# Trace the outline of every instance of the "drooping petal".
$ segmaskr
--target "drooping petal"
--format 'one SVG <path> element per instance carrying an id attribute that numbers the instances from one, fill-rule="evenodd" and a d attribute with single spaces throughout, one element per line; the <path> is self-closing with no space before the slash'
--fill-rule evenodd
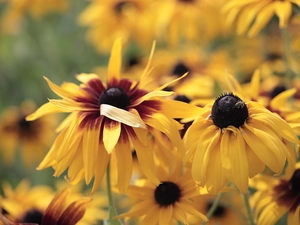
<path id="1" fill-rule="evenodd" d="M 179 203 L 175 203 L 175 206 L 173 208 L 173 215 L 174 219 L 175 219 L 182 222 L 182 223 L 187 224 L 188 224 L 187 219 L 187 217 L 185 211 L 183 210 L 179 207 L 177 207 L 177 204 Z"/>
<path id="2" fill-rule="evenodd" d="M 85 175 L 84 174 L 83 155 L 82 149 L 80 147 L 76 153 L 72 162 L 69 166 L 68 171 L 68 176 L 66 179 L 69 183 L 74 185 L 75 184 L 79 183 L 80 181 L 84 179 Z"/>
<path id="3" fill-rule="evenodd" d="M 84 215 L 88 204 L 88 202 L 89 204 L 92 200 L 93 199 L 85 197 L 87 198 L 82 198 L 74 202 L 68 206 L 68 207 L 62 214 L 57 222 L 57 225 L 73 225 L 77 223 Z"/>
<path id="4" fill-rule="evenodd" d="M 132 157 L 129 140 L 126 141 L 119 141 L 117 145 L 116 144 L 114 153 L 115 152 L 117 160 L 118 179 L 118 183 L 119 191 L 122 193 L 124 193 L 129 185 L 132 174 Z"/>
<path id="5" fill-rule="evenodd" d="M 173 210 L 173 206 L 171 205 L 166 207 L 161 207 L 159 211 L 159 225 L 161 225 L 170 224 L 172 217 Z"/>
<path id="6" fill-rule="evenodd" d="M 89 184 L 94 175 L 94 172 L 96 164 L 97 163 L 95 159 L 99 158 L 98 157 L 99 142 L 100 130 L 98 127 L 94 126 L 90 126 L 85 128 L 82 135 L 83 135 L 82 141 L 83 159 L 84 168 L 85 174 L 85 178 L 86 184 Z"/>
<path id="7" fill-rule="evenodd" d="M 114 120 L 129 126 L 134 127 L 142 128 L 146 129 L 147 127 L 143 120 L 141 118 L 134 114 L 122 109 L 106 104 L 101 104 L 100 107 L 100 114 L 109 118 L 112 120 Z"/>
<path id="8" fill-rule="evenodd" d="M 111 55 L 109 61 L 107 73 L 107 80 L 108 84 L 114 80 L 118 81 L 120 78 L 120 74 L 122 63 L 122 39 L 120 38 L 115 41 L 113 46 L 112 48 Z"/>
<path id="9" fill-rule="evenodd" d="M 103 140 L 104 146 L 106 150 L 109 154 L 112 153 L 112 152 L 119 140 L 121 132 L 121 125 L 119 122 L 111 121 L 106 119 L 104 123 L 103 130 Z"/>
<path id="10" fill-rule="evenodd" d="M 279 204 L 275 201 L 273 201 L 264 208 L 260 215 L 258 219 L 258 224 L 269 225 L 271 225 L 276 224 L 276 223 L 287 211 L 289 209 L 282 205 L 277 205 Z"/>
<path id="11" fill-rule="evenodd" d="M 64 112 L 69 112 L 69 110 L 61 108 L 57 106 L 50 102 L 46 103 L 39 108 L 33 113 L 27 116 L 26 119 L 28 121 L 32 121 L 49 114 L 59 113 Z"/>
<path id="12" fill-rule="evenodd" d="M 275 0 L 274 5 L 275 12 L 279 19 L 279 27 L 281 28 L 285 28 L 287 26 L 288 22 L 289 19 L 292 13 L 292 4 L 290 2 L 284 1 L 276 1 Z"/>
<path id="13" fill-rule="evenodd" d="M 249 146 L 250 145 L 246 145 L 246 151 L 248 164 L 249 173 L 249 178 L 253 178 L 256 175 L 261 172 L 265 169 L 265 165 L 261 160 L 252 150 Z M 251 165 L 255 165 L 256 166 L 251 166 Z"/>
<path id="14" fill-rule="evenodd" d="M 68 188 L 63 189 L 63 190 L 56 194 L 47 208 L 44 213 L 42 221 L 42 225 L 52 225 L 57 224 L 57 222 L 62 214 L 66 206 L 67 198 L 70 194 L 72 189 Z"/>
<path id="15" fill-rule="evenodd" d="M 288 213 L 287 222 L 288 225 L 299 224 L 300 222 L 299 213 L 300 215 L 300 207 L 297 207 L 297 208 L 295 212 L 290 212 Z"/>

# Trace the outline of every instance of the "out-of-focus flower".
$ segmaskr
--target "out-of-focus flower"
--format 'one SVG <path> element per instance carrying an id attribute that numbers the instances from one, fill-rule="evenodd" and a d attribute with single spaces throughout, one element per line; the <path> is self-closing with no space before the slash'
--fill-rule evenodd
<path id="1" fill-rule="evenodd" d="M 276 224 L 277 221 L 287 213 L 287 225 L 295 225 L 300 224 L 299 215 L 300 217 L 300 163 L 297 163 L 294 171 L 288 172 L 284 177 L 278 178 L 268 176 L 261 174 L 254 178 L 250 181 L 250 185 L 257 190 L 254 194 L 251 200 L 252 206 L 254 207 L 255 213 L 254 215 L 257 221 L 257 225 L 271 225 Z"/>
<path id="2" fill-rule="evenodd" d="M 184 161 L 192 163 L 192 174 L 194 179 L 202 186 L 206 186 L 209 194 L 216 194 L 230 181 L 235 184 L 242 193 L 247 193 L 248 189 L 248 179 L 263 171 L 266 165 L 278 175 L 281 174 L 287 159 L 290 159 L 290 143 L 288 142 L 299 144 L 299 141 L 288 123 L 277 115 L 271 112 L 258 103 L 253 101 L 244 101 L 239 97 L 232 93 L 226 93 L 221 95 L 212 103 L 206 105 L 203 110 L 188 129 L 184 137 L 184 141 L 187 149 L 187 153 Z"/>
<path id="3" fill-rule="evenodd" d="M 129 218 L 142 217 L 138 224 L 144 225 L 171 224 L 175 220 L 188 224 L 186 216 L 190 214 L 199 217 L 201 221 L 207 221 L 207 218 L 195 208 L 194 204 L 191 199 L 200 194 L 196 184 L 191 177 L 190 169 L 181 174 L 182 170 L 181 164 L 179 160 L 177 160 L 174 170 L 170 170 L 170 168 L 158 164 L 156 167 L 156 172 L 160 182 L 158 186 L 148 180 L 144 179 L 136 181 L 135 185 L 130 185 L 126 191 L 126 195 L 137 201 L 130 209 L 129 211 L 116 217 L 119 218 Z M 170 162 L 174 162 L 174 158 Z M 180 158 L 175 156 L 174 156 L 176 158 Z"/>
<path id="4" fill-rule="evenodd" d="M 29 167 L 36 166 L 36 163 L 44 157 L 46 149 L 50 146 L 51 141 L 53 141 L 55 135 L 54 128 L 57 124 L 57 118 L 54 116 L 49 116 L 39 119 L 35 121 L 26 121 L 25 119 L 28 115 L 36 110 L 36 107 L 33 102 L 29 101 L 24 101 L 20 107 L 10 107 L 3 111 L 1 115 L 0 122 L 0 150 L 3 157 L 3 162 L 9 165 L 13 162 L 15 155 L 16 151 L 19 147 L 25 166 Z"/>
<path id="5" fill-rule="evenodd" d="M 108 52 L 111 48 L 115 40 L 121 37 L 126 42 L 132 41 L 137 43 L 144 47 L 151 43 L 153 40 L 153 31 L 152 27 L 153 15 L 150 10 L 151 6 L 151 0 L 93 0 L 90 4 L 81 14 L 79 18 L 79 24 L 90 27 L 87 33 L 87 38 L 96 48 L 100 52 Z"/>
<path id="6" fill-rule="evenodd" d="M 229 0 L 224 6 L 223 10 L 227 17 L 225 22 L 232 27 L 235 22 L 237 28 L 236 30 L 237 34 L 241 35 L 247 32 L 248 36 L 252 37 L 256 35 L 261 31 L 275 14 L 279 19 L 279 27 L 284 28 L 286 27 L 292 14 L 292 7 L 294 3 L 300 8 L 300 2 L 297 0 L 271 0 L 273 1 L 265 0 L 251 0 L 247 1 L 233 0 Z"/>
<path id="7" fill-rule="evenodd" d="M 165 1 L 156 1 L 153 13 L 155 14 L 155 29 L 159 40 L 162 40 L 173 45 L 177 45 L 181 43 L 200 43 L 202 44 L 207 43 L 214 39 L 218 38 L 225 33 L 222 15 L 219 10 L 225 1 L 221 0 L 212 2 L 208 0 L 167 0 Z"/>
<path id="8" fill-rule="evenodd" d="M 37 20 L 46 14 L 53 12 L 65 12 L 68 8 L 68 0 L 10 0 L 5 2 L 7 5 L 5 11 L 0 19 L 0 27 L 2 31 L 9 33 L 17 33 L 22 23 L 24 17 L 26 13 L 28 13 Z"/>
<path id="9" fill-rule="evenodd" d="M 30 187 L 28 180 L 22 180 L 14 190 L 8 183 L 4 183 L 3 188 L 4 196 L 1 197 L 0 206 L 3 210 L 4 215 L 11 220 L 20 223 L 34 223 L 41 224 L 43 218 L 49 209 L 51 202 L 55 201 L 53 198 L 55 194 L 54 190 L 47 186 L 41 185 Z M 86 208 L 85 214 L 80 221 L 75 224 L 81 225 L 96 225 L 98 220 L 103 220 L 107 218 L 107 211 L 104 209 L 107 205 L 107 201 L 106 197 L 101 192 L 94 194 L 93 199 Z M 66 189 L 68 193 L 63 194 L 65 199 L 61 199 L 61 213 L 66 207 L 62 205 L 70 205 L 77 201 L 77 199 L 83 199 L 83 195 L 79 186 L 72 186 L 72 193 L 70 188 L 66 188 L 66 186 L 59 185 L 58 188 L 61 192 L 65 192 Z"/>
<path id="10" fill-rule="evenodd" d="M 183 127 L 172 118 L 183 118 L 198 114 L 201 109 L 182 102 L 161 98 L 172 95 L 172 92 L 160 91 L 169 84 L 152 91 L 147 91 L 144 86 L 143 79 L 149 72 L 149 64 L 143 74 L 140 81 L 133 81 L 120 78 L 121 60 L 121 38 L 114 43 L 108 67 L 107 83 L 102 82 L 97 74 L 82 74 L 76 77 L 83 83 L 79 86 L 73 83 L 64 83 L 61 88 L 46 78 L 51 89 L 63 99 L 59 100 L 52 100 L 42 106 L 34 113 L 27 117 L 28 120 L 34 120 L 48 114 L 66 112 L 71 113 L 62 123 L 58 129 L 60 132 L 48 154 L 37 168 L 42 169 L 52 166 L 55 170 L 55 176 L 60 176 L 68 167 L 68 179 L 70 183 L 77 183 L 84 178 L 87 184 L 95 177 L 92 193 L 96 190 L 102 180 L 112 152 L 114 152 L 113 156 L 117 157 L 118 185 L 121 191 L 125 190 L 130 181 L 132 173 L 132 146 L 135 150 L 141 169 L 145 175 L 155 183 L 160 183 L 153 170 L 153 152 L 150 146 L 151 139 L 149 137 L 150 133 L 160 140 L 162 133 L 181 152 L 185 151 L 178 130 Z"/>
<path id="11" fill-rule="evenodd" d="M 212 216 L 207 223 L 207 225 L 216 225 L 214 224 L 222 225 L 226 225 L 230 224 L 235 225 L 247 224 L 247 220 L 246 215 L 244 208 L 244 203 L 242 197 L 239 193 L 233 191 L 231 192 L 224 193 L 220 202 Z M 193 197 L 194 204 L 197 210 L 206 214 L 212 206 L 214 200 L 215 200 L 216 196 L 211 195 L 207 194 L 202 194 L 194 198 Z M 187 218 L 190 225 L 197 225 L 202 223 L 196 216 L 192 216 Z"/>

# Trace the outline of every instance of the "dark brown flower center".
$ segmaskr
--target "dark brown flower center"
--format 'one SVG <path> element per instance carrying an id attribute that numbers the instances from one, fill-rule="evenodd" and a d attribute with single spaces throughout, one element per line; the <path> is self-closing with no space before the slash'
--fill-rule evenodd
<path id="1" fill-rule="evenodd" d="M 225 93 L 216 99 L 214 104 L 213 105 L 211 115 L 214 124 L 218 127 L 222 129 L 227 127 L 231 125 L 232 126 L 237 127 L 237 128 L 244 124 L 248 117 L 248 109 L 246 105 L 240 98 L 236 96 L 231 93 Z"/>
<path id="2" fill-rule="evenodd" d="M 170 205 L 175 203 L 177 200 L 178 202 L 181 195 L 181 192 L 177 184 L 174 184 L 176 183 L 165 181 L 167 182 L 162 182 L 156 189 L 154 195 L 156 202 L 161 206 L 166 207 Z"/>
<path id="3" fill-rule="evenodd" d="M 290 181 L 290 188 L 291 190 L 299 193 L 300 195 L 300 169 L 299 169 L 295 171 Z"/>
<path id="4" fill-rule="evenodd" d="M 104 90 L 99 99 L 100 106 L 102 104 L 107 104 L 121 109 L 125 109 L 130 105 L 130 101 L 128 96 L 126 92 L 121 88 L 117 87 L 112 87 L 105 90 Z"/>
<path id="5" fill-rule="evenodd" d="M 180 62 L 179 63 L 175 65 L 171 74 L 175 76 L 178 76 L 179 77 L 188 72 L 189 72 L 189 69 L 184 63 Z"/>
<path id="6" fill-rule="evenodd" d="M 224 216 L 226 213 L 226 208 L 221 204 L 219 204 L 213 213 L 213 215 L 212 216 L 216 218 L 220 218 Z M 211 207 L 212 207 L 213 203 L 211 200 L 210 202 L 208 202 L 206 210 L 207 210 L 207 213 Z"/>
<path id="7" fill-rule="evenodd" d="M 43 214 L 39 211 L 35 209 L 31 209 L 33 210 L 29 210 L 25 215 L 21 222 L 24 223 L 33 223 L 38 224 L 40 225 L 42 222 Z"/>
<path id="8" fill-rule="evenodd" d="M 184 95 L 178 95 L 173 99 L 175 100 L 187 103 L 190 103 L 191 100 L 187 97 Z"/>

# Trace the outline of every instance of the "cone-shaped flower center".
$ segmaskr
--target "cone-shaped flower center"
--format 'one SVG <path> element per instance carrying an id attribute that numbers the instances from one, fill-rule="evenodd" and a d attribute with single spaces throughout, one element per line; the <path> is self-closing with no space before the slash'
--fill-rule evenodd
<path id="1" fill-rule="evenodd" d="M 178 62 L 180 63 L 176 64 L 174 68 L 173 67 L 172 75 L 178 76 L 179 77 L 186 73 L 187 72 L 189 72 L 189 68 L 184 64 L 182 62 Z"/>
<path id="2" fill-rule="evenodd" d="M 212 216 L 215 217 L 219 218 L 222 217 L 226 214 L 226 208 L 221 204 L 219 204 L 215 210 Z M 213 203 L 214 202 L 209 202 L 207 205 L 207 210 L 208 212 L 211 207 L 212 207 Z"/>
<path id="3" fill-rule="evenodd" d="M 290 189 L 293 191 L 300 193 L 300 169 L 299 169 L 295 171 L 290 181 Z"/>
<path id="4" fill-rule="evenodd" d="M 218 127 L 222 129 L 227 127 L 231 125 L 238 128 L 239 127 L 244 124 L 248 117 L 248 109 L 246 105 L 240 98 L 236 96 L 231 93 L 226 93 L 217 98 L 212 108 L 211 117 L 213 121 L 214 124 Z"/>
<path id="5" fill-rule="evenodd" d="M 130 105 L 130 101 L 128 96 L 124 90 L 118 87 L 113 87 L 106 89 L 101 95 L 98 102 L 101 104 L 107 104 L 121 109 L 125 109 Z"/>
<path id="6" fill-rule="evenodd" d="M 31 209 L 33 210 L 29 210 L 25 215 L 22 221 L 20 222 L 25 223 L 33 223 L 41 225 L 42 221 L 43 214 L 39 211 L 35 209 Z"/>
<path id="7" fill-rule="evenodd" d="M 170 182 L 166 181 L 168 182 L 163 182 L 156 188 L 155 193 L 155 199 L 157 203 L 161 206 L 165 206 L 165 207 L 175 203 L 177 201 L 178 201 L 181 195 L 181 192 L 177 184 Z"/>

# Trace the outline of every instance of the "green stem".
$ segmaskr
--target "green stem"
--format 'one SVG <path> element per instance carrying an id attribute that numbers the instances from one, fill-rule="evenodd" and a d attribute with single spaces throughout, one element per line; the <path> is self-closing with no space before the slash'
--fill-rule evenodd
<path id="1" fill-rule="evenodd" d="M 222 193 L 219 193 L 214 201 L 212 206 L 210 208 L 206 215 L 206 216 L 209 220 L 213 215 L 213 214 L 217 208 L 220 202 L 223 195 L 224 195 L 223 191 Z M 208 224 L 207 223 L 207 222 L 203 222 L 202 225 Z"/>
<path id="2" fill-rule="evenodd" d="M 110 163 L 108 163 L 106 170 L 106 178 L 107 194 L 109 206 L 109 217 L 107 221 L 105 221 L 105 225 L 122 225 L 124 224 L 120 221 L 122 220 L 115 220 L 114 218 L 117 214 L 113 199 L 111 188 L 110 170 Z"/>
<path id="3" fill-rule="evenodd" d="M 255 224 L 252 211 L 249 201 L 249 198 L 248 194 L 245 194 L 243 195 L 244 201 L 245 206 L 248 219 L 250 225 L 255 225 Z"/>

